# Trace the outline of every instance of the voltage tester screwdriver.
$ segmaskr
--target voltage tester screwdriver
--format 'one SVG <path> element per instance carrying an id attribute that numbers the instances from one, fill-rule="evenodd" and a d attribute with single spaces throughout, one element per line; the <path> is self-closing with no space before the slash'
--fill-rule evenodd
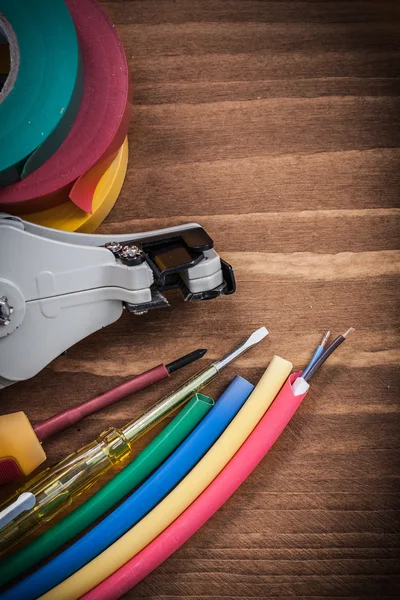
<path id="1" fill-rule="evenodd" d="M 74 407 L 65 410 L 33 426 L 23 411 L 0 416 L 0 485 L 29 474 L 47 458 L 42 446 L 41 442 L 77 423 L 86 417 L 97 412 L 110 405 L 161 380 L 168 378 L 170 374 L 203 357 L 207 351 L 206 349 L 199 349 L 168 364 L 161 364 L 136 376 L 121 384 L 93 398 Z"/>

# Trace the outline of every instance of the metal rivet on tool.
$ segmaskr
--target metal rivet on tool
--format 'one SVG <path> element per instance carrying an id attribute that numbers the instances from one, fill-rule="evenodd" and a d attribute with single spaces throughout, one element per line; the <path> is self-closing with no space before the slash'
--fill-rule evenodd
<path id="1" fill-rule="evenodd" d="M 121 251 L 122 247 L 122 246 L 120 243 L 116 242 L 109 242 L 105 244 L 105 248 L 106 248 L 112 252 L 114 253 L 118 253 Z"/>
<path id="2" fill-rule="evenodd" d="M 135 258 L 141 255 L 141 251 L 138 246 L 133 245 L 129 246 L 127 245 L 122 248 L 121 252 L 121 256 L 124 258 Z"/>
<path id="3" fill-rule="evenodd" d="M 7 326 L 10 322 L 10 317 L 13 312 L 13 307 L 9 305 L 7 297 L 3 296 L 4 297 L 0 297 L 0 326 Z"/>

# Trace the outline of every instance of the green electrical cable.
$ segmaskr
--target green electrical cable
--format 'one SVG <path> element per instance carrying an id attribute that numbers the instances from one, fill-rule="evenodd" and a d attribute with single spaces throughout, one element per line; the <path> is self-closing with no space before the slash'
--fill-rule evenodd
<path id="1" fill-rule="evenodd" d="M 127 466 L 92 497 L 47 531 L 10 557 L 2 560 L 0 567 L 0 585 L 3 586 L 54 552 L 64 544 L 76 536 L 116 504 L 151 473 L 174 451 L 214 405 L 214 400 L 202 394 L 196 394 L 192 399 L 149 445 Z"/>

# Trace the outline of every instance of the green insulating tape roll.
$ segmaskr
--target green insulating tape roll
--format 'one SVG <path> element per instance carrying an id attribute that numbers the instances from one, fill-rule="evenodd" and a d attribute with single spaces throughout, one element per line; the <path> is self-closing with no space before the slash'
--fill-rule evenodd
<path id="1" fill-rule="evenodd" d="M 67 516 L 29 544 L 10 557 L 1 561 L 0 568 L 0 585 L 4 585 L 20 575 L 51 554 L 80 533 L 119 502 L 158 467 L 181 443 L 215 404 L 211 398 L 198 393 L 189 402 L 167 426 L 150 443 L 135 459 L 93 496 Z"/>
<path id="2" fill-rule="evenodd" d="M 78 111 L 83 90 L 83 71 L 76 31 L 67 7 L 63 0 L 0 0 L 0 33 L 9 42 L 10 60 L 10 71 L 0 92 L 0 186 L 7 185 L 25 177 L 44 163 L 60 146 L 69 132 Z"/>

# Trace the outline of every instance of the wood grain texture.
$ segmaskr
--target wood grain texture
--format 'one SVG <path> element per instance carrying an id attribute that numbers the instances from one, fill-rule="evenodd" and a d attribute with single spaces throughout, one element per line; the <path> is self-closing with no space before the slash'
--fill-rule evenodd
<path id="1" fill-rule="evenodd" d="M 126 48 L 133 79 L 135 99 L 130 137 L 130 159 L 127 178 L 120 199 L 100 231 L 111 233 L 139 231 L 198 220 L 215 240 L 216 248 L 235 267 L 239 289 L 233 297 L 188 306 L 174 296 L 171 309 L 137 317 L 125 315 L 117 323 L 83 341 L 33 379 L 1 393 L 7 412 L 23 409 L 37 421 L 109 387 L 154 363 L 154 356 L 167 360 L 197 347 L 209 347 L 204 366 L 262 323 L 272 331 L 269 340 L 241 359 L 208 389 L 216 396 L 236 372 L 256 382 L 274 352 L 302 367 L 324 328 L 339 333 L 351 325 L 357 331 L 323 368 L 302 408 L 267 457 L 227 504 L 179 551 L 125 597 L 150 600 L 305 599 L 387 599 L 400 597 L 399 475 L 399 285 L 400 101 L 400 4 L 395 0 L 292 1 L 246 0 L 117 0 L 101 2 L 117 26 Z M 119 426 L 160 396 L 160 386 L 125 400 L 45 444 L 51 463 L 111 425 Z M 167 382 L 163 391 L 171 390 L 197 368 L 193 366 Z M 155 432 L 137 444 L 141 449 Z"/>

